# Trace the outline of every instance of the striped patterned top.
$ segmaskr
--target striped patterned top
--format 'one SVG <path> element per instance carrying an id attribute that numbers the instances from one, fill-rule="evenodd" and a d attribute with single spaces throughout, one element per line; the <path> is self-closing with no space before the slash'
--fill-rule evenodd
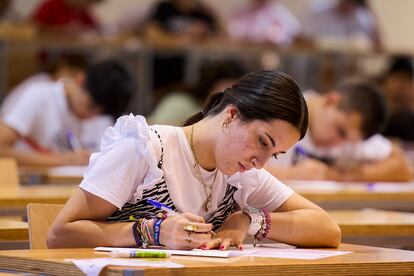
<path id="1" fill-rule="evenodd" d="M 107 221 L 128 222 L 131 215 L 135 218 L 139 218 L 144 217 L 149 218 L 162 211 L 161 210 L 147 203 L 147 199 L 150 199 L 158 201 L 168 206 L 177 212 L 177 210 L 169 194 L 167 187 L 167 183 L 163 177 L 160 182 L 148 189 L 144 189 L 142 198 L 135 203 L 127 203 L 119 210 L 115 212 L 109 217 L 108 216 Z M 213 230 L 215 231 L 219 229 L 229 215 L 237 209 L 237 204 L 233 197 L 235 192 L 237 191 L 237 188 L 231 185 L 227 184 L 226 194 L 216 210 L 207 222 L 213 224 Z M 161 147 L 161 156 L 157 166 L 162 170 L 163 160 L 163 155 L 164 151 L 161 137 L 155 129 L 149 128 L 157 134 Z"/>

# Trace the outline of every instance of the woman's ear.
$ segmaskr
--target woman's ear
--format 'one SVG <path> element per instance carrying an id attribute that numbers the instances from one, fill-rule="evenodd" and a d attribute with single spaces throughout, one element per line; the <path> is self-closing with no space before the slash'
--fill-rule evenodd
<path id="1" fill-rule="evenodd" d="M 236 120 L 234 119 L 240 118 L 240 114 L 238 109 L 234 106 L 230 105 L 232 106 L 229 106 L 227 113 L 228 113 L 228 119 L 231 121 Z"/>
<path id="2" fill-rule="evenodd" d="M 240 117 L 239 112 L 237 108 L 233 106 L 228 106 L 230 107 L 227 107 L 224 113 L 224 116 L 222 126 L 223 129 L 228 127 L 231 122 Z"/>

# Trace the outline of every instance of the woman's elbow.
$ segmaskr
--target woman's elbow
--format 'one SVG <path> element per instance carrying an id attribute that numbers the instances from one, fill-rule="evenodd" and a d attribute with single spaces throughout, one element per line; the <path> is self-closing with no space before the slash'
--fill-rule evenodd
<path id="1" fill-rule="evenodd" d="M 61 248 L 66 246 L 62 243 L 62 241 L 64 239 L 60 238 L 63 237 L 62 231 L 61 227 L 53 225 L 49 230 L 47 234 L 46 241 L 47 248 L 51 249 L 56 248 Z"/>
<path id="2" fill-rule="evenodd" d="M 326 244 L 328 247 L 332 247 L 336 248 L 341 244 L 342 234 L 340 227 L 335 223 L 333 221 L 331 228 L 328 233 L 326 241 L 328 243 Z"/>

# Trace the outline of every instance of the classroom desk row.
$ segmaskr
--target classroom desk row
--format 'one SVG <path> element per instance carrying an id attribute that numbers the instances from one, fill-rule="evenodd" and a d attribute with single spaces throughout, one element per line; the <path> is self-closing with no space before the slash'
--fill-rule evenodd
<path id="1" fill-rule="evenodd" d="M 34 185 L 28 186 L 6 187 L 0 187 L 0 216 L 22 215 L 26 215 L 26 208 L 29 203 L 39 203 L 60 204 L 64 204 L 78 185 L 55 185 L 51 184 L 49 185 Z"/>
<path id="2" fill-rule="evenodd" d="M 169 260 L 186 266 L 182 268 L 156 268 L 134 267 L 117 267 L 111 266 L 104 269 L 100 275 L 188 275 L 235 275 L 239 276 L 246 275 L 267 275 L 280 273 L 282 275 L 359 275 L 365 274 L 376 275 L 414 275 L 414 252 L 401 250 L 344 244 L 337 249 L 329 249 L 334 250 L 352 251 L 353 253 L 315 260 L 306 260 L 271 258 L 263 258 L 247 256 L 222 259 L 203 257 L 172 256 Z M 64 259 L 84 259 L 108 257 L 108 254 L 98 253 L 90 249 L 46 249 L 44 250 L 30 250 L 0 251 L 0 267 L 6 270 L 20 271 L 39 274 L 50 274 L 83 275 L 81 271 L 72 263 Z"/>
<path id="3" fill-rule="evenodd" d="M 302 181 L 300 182 L 289 182 L 288 185 L 292 187 L 295 191 L 327 210 L 374 208 L 387 210 L 414 211 L 414 183 L 396 184 L 398 183 L 379 183 L 375 184 L 365 183 L 352 183 L 320 182 Z M 36 185 L 20 186 L 12 188 L 0 187 L 0 215 L 5 215 L 1 210 L 18 209 L 25 209 L 28 203 L 65 203 L 77 185 L 75 184 L 61 185 L 49 184 L 47 185 Z"/>

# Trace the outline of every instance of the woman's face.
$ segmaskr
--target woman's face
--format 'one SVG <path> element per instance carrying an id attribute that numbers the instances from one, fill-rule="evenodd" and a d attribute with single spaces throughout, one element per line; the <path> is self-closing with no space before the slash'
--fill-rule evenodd
<path id="1" fill-rule="evenodd" d="M 238 172 L 242 172 L 254 168 L 262 168 L 269 159 L 273 156 L 284 153 L 299 140 L 300 135 L 297 129 L 288 122 L 281 120 L 273 120 L 268 122 L 257 120 L 249 122 L 242 122 L 237 116 L 223 126 L 216 144 L 214 155 L 217 167 L 226 175 L 232 175 Z"/>

